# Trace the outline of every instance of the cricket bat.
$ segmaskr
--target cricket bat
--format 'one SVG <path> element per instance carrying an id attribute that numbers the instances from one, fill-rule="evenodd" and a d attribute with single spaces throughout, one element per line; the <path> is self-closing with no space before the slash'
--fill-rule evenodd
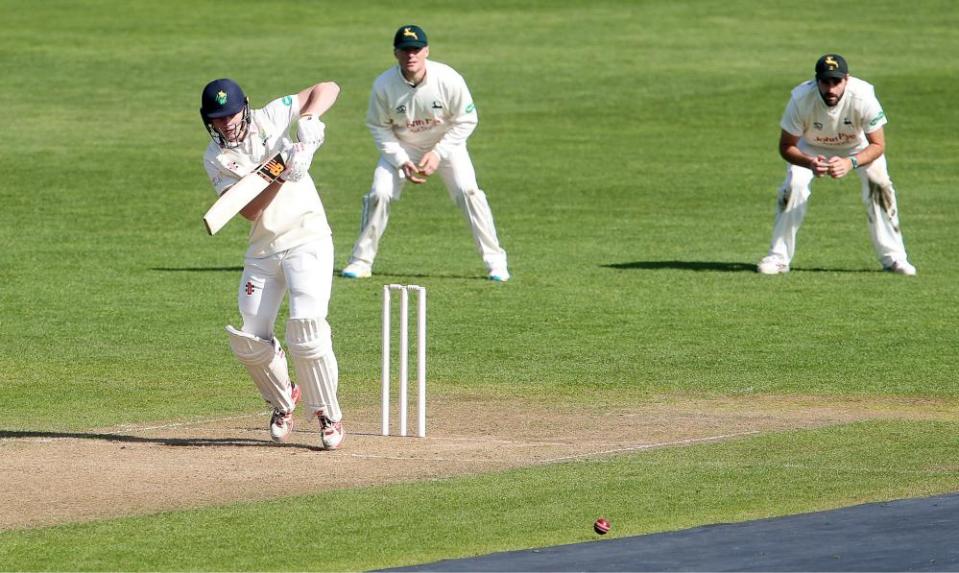
<path id="1" fill-rule="evenodd" d="M 212 236 L 225 226 L 231 219 L 279 177 L 286 167 L 285 162 L 280 153 L 258 166 L 255 170 L 244 177 L 223 193 L 204 215 L 203 220 L 208 232 Z"/>

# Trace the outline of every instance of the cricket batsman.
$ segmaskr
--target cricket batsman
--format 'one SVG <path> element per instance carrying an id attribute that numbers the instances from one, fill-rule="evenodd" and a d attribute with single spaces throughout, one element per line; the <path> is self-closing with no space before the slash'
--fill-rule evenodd
<path id="1" fill-rule="evenodd" d="M 231 79 L 217 79 L 203 87 L 200 114 L 212 140 L 204 153 L 203 164 L 217 194 L 222 194 L 262 163 L 282 152 L 286 167 L 280 176 L 239 212 L 252 223 L 238 293 L 242 328 L 226 327 L 232 352 L 248 371 L 261 395 L 274 408 L 269 427 L 273 441 L 285 442 L 293 430 L 293 411 L 301 395 L 313 417 L 318 418 L 323 448 L 338 449 L 344 437 L 341 412 L 337 397 L 338 373 L 327 316 L 333 272 L 333 242 L 325 211 L 309 171 L 315 153 L 325 140 L 325 125 L 319 118 L 337 101 L 339 85 L 326 81 L 272 101 L 260 109 L 252 109 L 241 87 Z M 299 385 L 291 383 L 286 356 L 273 331 L 282 300 L 289 291 L 289 319 L 286 325 L 286 340 Z M 295 125 L 296 143 L 288 136 Z"/>

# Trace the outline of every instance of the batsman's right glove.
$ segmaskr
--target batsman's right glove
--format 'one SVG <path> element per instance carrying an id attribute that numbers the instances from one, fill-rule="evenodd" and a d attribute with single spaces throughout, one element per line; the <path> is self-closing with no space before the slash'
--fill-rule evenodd
<path id="1" fill-rule="evenodd" d="M 297 126 L 297 138 L 300 143 L 313 144 L 318 147 L 324 142 L 325 136 L 325 125 L 316 115 L 304 115 L 299 120 Z"/>

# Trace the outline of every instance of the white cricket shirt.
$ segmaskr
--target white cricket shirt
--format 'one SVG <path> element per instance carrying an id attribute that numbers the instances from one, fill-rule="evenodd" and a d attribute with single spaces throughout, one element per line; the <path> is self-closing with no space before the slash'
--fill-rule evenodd
<path id="1" fill-rule="evenodd" d="M 398 65 L 381 74 L 373 84 L 366 121 L 379 151 L 395 168 L 410 160 L 409 155 L 402 145 L 410 146 L 424 153 L 433 149 L 442 159 L 447 159 L 452 148 L 464 144 L 478 123 L 478 116 L 465 80 L 452 67 L 427 59 L 425 79 L 414 87 L 404 78 Z"/>
<path id="2" fill-rule="evenodd" d="M 251 226 L 247 256 L 261 258 L 331 234 L 324 208 L 311 177 L 307 174 L 300 181 L 285 181 L 273 200 Z M 281 151 L 290 143 L 290 130 L 299 118 L 299 103 L 296 94 L 274 100 L 261 109 L 252 110 L 249 131 L 241 145 L 234 149 L 222 149 L 212 140 L 204 155 L 204 166 L 217 194 L 221 194 L 260 164 Z"/>
<path id="3" fill-rule="evenodd" d="M 871 133 L 886 124 L 887 120 L 871 84 L 850 75 L 843 95 L 835 106 L 829 107 L 824 102 L 815 79 L 804 82 L 794 88 L 780 124 L 782 129 L 791 134 L 800 137 L 799 147 L 804 153 L 853 155 L 869 145 L 864 133 Z"/>

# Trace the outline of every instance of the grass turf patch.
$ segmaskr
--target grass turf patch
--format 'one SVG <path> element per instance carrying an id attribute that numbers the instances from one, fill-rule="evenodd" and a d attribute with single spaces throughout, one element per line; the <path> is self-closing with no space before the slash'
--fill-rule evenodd
<path id="1" fill-rule="evenodd" d="M 0 560 L 8 570 L 363 570 L 594 539 L 591 523 L 602 514 L 612 522 L 617 537 L 835 508 L 867 502 L 956 491 L 959 486 L 958 424 L 941 422 L 864 422 L 839 427 L 777 433 L 723 443 L 657 450 L 605 459 L 577 461 L 480 476 L 341 491 L 318 495 L 0 534 Z"/>

